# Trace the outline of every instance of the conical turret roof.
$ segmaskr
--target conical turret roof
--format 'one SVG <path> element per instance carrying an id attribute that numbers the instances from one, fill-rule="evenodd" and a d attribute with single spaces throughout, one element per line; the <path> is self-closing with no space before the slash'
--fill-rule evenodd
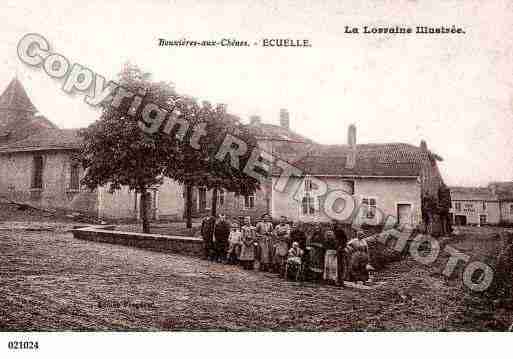
<path id="1" fill-rule="evenodd" d="M 37 109 L 33 104 L 29 98 L 23 86 L 20 81 L 15 77 L 9 84 L 5 90 L 0 97 L 0 110 L 25 111 L 33 114 L 39 111 Z"/>

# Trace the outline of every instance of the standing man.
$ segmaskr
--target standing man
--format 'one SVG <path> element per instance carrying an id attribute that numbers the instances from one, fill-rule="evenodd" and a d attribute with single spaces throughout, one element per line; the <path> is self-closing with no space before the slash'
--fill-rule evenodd
<path id="1" fill-rule="evenodd" d="M 337 249 L 336 247 L 337 255 L 337 263 L 338 271 L 337 276 L 338 282 L 337 280 L 337 285 L 342 286 L 347 274 L 347 259 L 345 249 L 347 245 L 348 241 L 345 231 L 342 224 L 337 220 L 333 220 L 333 230 L 337 243 Z"/>
<path id="2" fill-rule="evenodd" d="M 204 259 L 211 260 L 213 259 L 214 251 L 214 245 L 213 241 L 215 224 L 215 217 L 211 216 L 206 216 L 202 222 L 201 229 L 201 233 L 204 243 Z"/>
<path id="3" fill-rule="evenodd" d="M 302 222 L 298 221 L 294 222 L 290 233 L 290 240 L 292 243 L 297 242 L 300 248 L 304 251 L 305 251 L 306 247 L 306 241 L 307 241 L 305 232 L 304 231 Z"/>
<path id="4" fill-rule="evenodd" d="M 226 253 L 228 246 L 228 240 L 230 233 L 230 225 L 226 219 L 226 216 L 223 214 L 219 214 L 217 222 L 214 229 L 215 245 L 215 256 L 214 260 L 218 262 L 223 262 L 225 259 Z"/>

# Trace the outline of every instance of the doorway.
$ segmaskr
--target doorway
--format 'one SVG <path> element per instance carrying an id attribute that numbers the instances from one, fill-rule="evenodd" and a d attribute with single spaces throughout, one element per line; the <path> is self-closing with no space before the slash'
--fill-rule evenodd
<path id="1" fill-rule="evenodd" d="M 411 225 L 412 223 L 412 205 L 410 204 L 397 204 L 397 216 L 399 225 Z"/>

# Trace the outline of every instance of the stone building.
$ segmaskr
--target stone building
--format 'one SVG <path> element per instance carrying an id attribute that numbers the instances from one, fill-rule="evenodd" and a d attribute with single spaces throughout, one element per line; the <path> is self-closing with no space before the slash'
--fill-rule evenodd
<path id="1" fill-rule="evenodd" d="M 79 210 L 85 212 L 96 212 L 97 194 L 80 190 L 80 181 L 83 171 L 73 160 L 73 154 L 80 144 L 77 134 L 77 130 L 63 130 L 38 113 L 19 80 L 15 78 L 10 83 L 0 97 L 0 196 L 12 201 L 27 203 L 37 207 L 48 208 L 63 208 Z"/>
<path id="2" fill-rule="evenodd" d="M 492 182 L 486 187 L 450 187 L 452 201 L 451 216 L 452 220 L 455 225 L 484 225 L 488 224 L 495 225 L 508 225 L 513 224 L 513 182 Z"/>
<path id="3" fill-rule="evenodd" d="M 350 125 L 348 131 L 348 143 L 343 145 L 314 145 L 305 156 L 291 163 L 304 174 L 291 180 L 295 182 L 291 187 L 297 190 L 282 192 L 273 191 L 272 212 L 274 216 L 284 215 L 294 220 L 309 221 L 328 221 L 326 214 L 326 195 L 318 196 L 312 188 L 312 181 L 317 182 L 321 179 L 327 186 L 328 192 L 339 190 L 354 197 L 353 217 L 347 217 L 346 222 L 353 221 L 358 215 L 358 220 L 376 224 L 391 216 L 402 224 L 409 225 L 419 224 L 422 220 L 421 206 L 422 198 L 429 196 L 437 197 L 439 188 L 443 181 L 436 162 L 442 160 L 439 156 L 429 151 L 425 142 L 419 147 L 403 143 L 363 144 L 357 143 L 356 126 Z M 336 212 L 342 211 L 347 204 L 334 202 L 332 210 Z"/>

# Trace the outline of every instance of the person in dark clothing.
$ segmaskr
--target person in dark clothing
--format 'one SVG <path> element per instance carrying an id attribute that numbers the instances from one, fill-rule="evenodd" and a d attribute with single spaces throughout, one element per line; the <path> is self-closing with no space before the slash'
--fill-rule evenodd
<path id="1" fill-rule="evenodd" d="M 230 233 L 230 223 L 226 219 L 226 217 L 221 213 L 217 222 L 215 225 L 214 232 L 215 243 L 214 244 L 215 249 L 214 260 L 220 262 L 224 261 L 226 256 L 226 252 L 228 247 L 228 240 Z"/>
<path id="2" fill-rule="evenodd" d="M 348 240 L 342 224 L 336 220 L 333 223 L 333 229 L 337 242 L 337 249 L 336 247 L 337 255 L 337 272 L 338 270 L 337 276 L 338 282 L 337 280 L 337 285 L 342 286 L 346 275 L 346 269 L 347 261 L 345 249 L 347 245 Z"/>
<path id="3" fill-rule="evenodd" d="M 290 233 L 290 241 L 291 243 L 296 242 L 299 244 L 299 248 L 303 250 L 303 252 L 306 248 L 306 235 L 303 229 L 303 226 L 301 222 L 294 222 L 293 227 Z"/>
<path id="4" fill-rule="evenodd" d="M 204 243 L 204 259 L 211 260 L 213 259 L 214 246 L 213 239 L 214 235 L 215 221 L 216 223 L 215 217 L 209 216 L 202 221 L 201 229 L 201 233 Z"/>

